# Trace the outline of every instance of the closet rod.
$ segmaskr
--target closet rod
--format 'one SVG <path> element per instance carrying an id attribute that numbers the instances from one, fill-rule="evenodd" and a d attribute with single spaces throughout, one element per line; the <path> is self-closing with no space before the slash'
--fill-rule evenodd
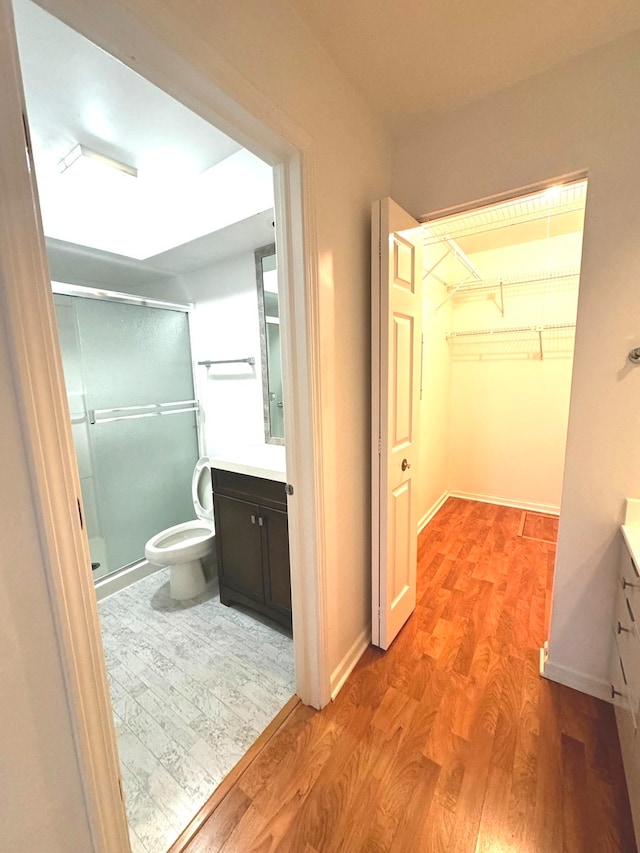
<path id="1" fill-rule="evenodd" d="M 207 360 L 199 361 L 197 365 L 205 366 L 208 368 L 213 365 L 226 364 L 245 363 L 251 365 L 255 365 L 255 357 L 249 357 L 247 358 L 232 359 L 214 360 Z"/>
<path id="2" fill-rule="evenodd" d="M 575 329 L 575 323 L 566 323 L 562 324 L 547 324 L 530 326 L 507 327 L 479 330 L 467 330 L 447 333 L 445 337 L 448 339 L 459 337 L 491 335 L 513 333 L 528 333 L 537 334 L 541 332 L 568 329 Z"/>

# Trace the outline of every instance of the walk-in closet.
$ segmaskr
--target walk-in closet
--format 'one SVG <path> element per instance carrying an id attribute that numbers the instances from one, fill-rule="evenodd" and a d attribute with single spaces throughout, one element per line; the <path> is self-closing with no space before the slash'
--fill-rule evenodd
<path id="1" fill-rule="evenodd" d="M 425 524 L 447 494 L 555 515 L 560 509 L 578 301 L 580 266 L 587 183 L 579 181 L 431 221 L 424 224 L 423 338 L 421 392 L 420 516 Z"/>

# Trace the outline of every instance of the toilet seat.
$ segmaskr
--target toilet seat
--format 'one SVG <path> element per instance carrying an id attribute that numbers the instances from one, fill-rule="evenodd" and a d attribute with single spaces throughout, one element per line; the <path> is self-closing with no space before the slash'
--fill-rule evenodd
<path id="1" fill-rule="evenodd" d="M 187 561 L 203 557 L 202 546 L 206 544 L 205 555 L 209 548 L 213 535 L 213 524 L 199 519 L 172 526 L 162 531 L 148 541 L 145 547 L 145 557 L 151 562 L 158 565 L 170 565 L 174 562 L 173 555 L 179 550 L 178 562 Z"/>
<path id="2" fill-rule="evenodd" d="M 199 519 L 213 520 L 213 498 L 211 474 L 211 470 L 209 457 L 202 456 L 196 464 L 192 478 L 192 499 L 196 517 Z"/>

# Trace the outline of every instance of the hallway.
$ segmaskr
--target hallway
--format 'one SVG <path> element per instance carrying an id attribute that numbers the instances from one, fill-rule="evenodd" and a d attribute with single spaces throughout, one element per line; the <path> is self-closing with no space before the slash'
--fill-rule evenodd
<path id="1" fill-rule="evenodd" d="M 420 535 L 418 549 L 418 606 L 387 654 L 370 646 L 334 703 L 319 713 L 300 705 L 233 786 L 189 844 L 175 848 L 190 853 L 268 853 L 329 853 L 333 851 L 441 851 L 445 853 L 555 853 L 564 849 L 573 853 L 632 853 L 636 850 L 612 706 L 538 677 L 539 649 L 545 636 L 555 552 L 554 520 L 515 509 L 451 498 Z"/>

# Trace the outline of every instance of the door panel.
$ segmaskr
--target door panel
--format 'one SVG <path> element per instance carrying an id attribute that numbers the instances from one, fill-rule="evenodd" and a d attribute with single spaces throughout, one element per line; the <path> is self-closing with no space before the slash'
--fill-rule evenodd
<path id="1" fill-rule="evenodd" d="M 291 592 L 288 529 L 288 518 L 286 512 L 268 508 L 260 507 L 260 514 L 264 521 L 263 536 L 265 579 L 265 593 L 266 603 L 278 609 L 290 616 L 291 612 Z"/>
<path id="2" fill-rule="evenodd" d="M 393 449 L 399 451 L 412 441 L 412 435 L 413 402 L 412 395 L 413 388 L 412 373 L 412 363 L 414 335 L 414 325 L 412 317 L 395 314 L 392 319 L 393 327 L 393 345 L 396 368 L 391 377 L 393 385 L 391 417 L 393 421 Z"/>
<path id="3" fill-rule="evenodd" d="M 420 224 L 389 198 L 373 204 L 372 233 L 373 240 L 372 275 L 372 505 L 372 642 L 386 650 L 416 606 L 417 523 L 416 490 L 413 485 L 418 459 L 418 415 L 421 313 L 422 233 Z"/>
<path id="4" fill-rule="evenodd" d="M 193 518 L 190 478 L 198 456 L 197 423 L 193 405 L 194 396 L 188 316 L 184 311 L 84 297 L 56 294 L 55 301 L 62 353 L 92 561 L 101 565 L 93 574 L 95 580 L 143 558 L 145 542 L 159 531 Z M 183 412 L 170 416 L 151 416 L 147 407 L 158 403 Z"/>
<path id="5" fill-rule="evenodd" d="M 261 533 L 257 521 L 259 514 L 259 506 L 222 495 L 215 494 L 215 521 L 217 542 L 220 549 L 219 569 L 224 583 L 238 592 L 262 602 L 264 598 Z"/>
<path id="6" fill-rule="evenodd" d="M 408 480 L 392 491 L 392 498 L 393 514 L 390 526 L 390 546 L 389 550 L 391 558 L 390 576 L 393 580 L 389 584 L 389 591 L 392 609 L 398 605 L 402 596 L 408 591 L 412 581 L 412 573 L 410 568 L 411 546 L 411 515 L 412 483 Z"/>

